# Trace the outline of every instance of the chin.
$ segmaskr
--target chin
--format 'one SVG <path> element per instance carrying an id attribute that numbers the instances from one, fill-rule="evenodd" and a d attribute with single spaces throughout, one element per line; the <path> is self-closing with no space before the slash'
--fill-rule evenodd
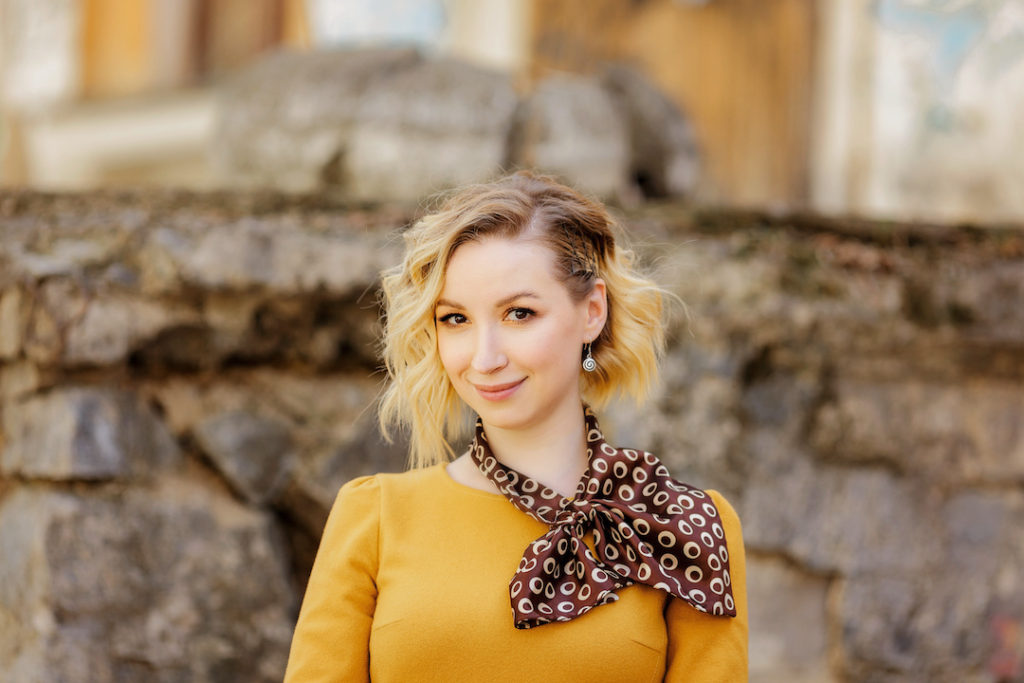
<path id="1" fill-rule="evenodd" d="M 481 400 L 477 400 L 472 403 L 466 402 L 469 406 L 481 419 L 485 425 L 500 429 L 516 429 L 528 426 L 535 418 L 533 411 L 526 409 L 522 406 L 513 404 L 509 402 L 494 403 Z"/>

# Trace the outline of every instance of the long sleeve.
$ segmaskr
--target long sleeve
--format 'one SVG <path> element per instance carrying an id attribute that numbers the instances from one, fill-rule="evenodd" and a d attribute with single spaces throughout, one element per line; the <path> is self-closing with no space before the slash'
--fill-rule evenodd
<path id="1" fill-rule="evenodd" d="M 737 614 L 734 618 L 707 615 L 694 609 L 680 599 L 670 599 L 666 611 L 668 638 L 667 664 L 665 681 L 701 681 L 734 683 L 748 680 L 748 611 L 745 575 L 745 556 L 740 521 L 735 511 L 725 498 L 715 491 L 709 491 L 722 517 L 729 555 L 730 573 Z"/>
<path id="2" fill-rule="evenodd" d="M 362 477 L 349 482 L 340 490 L 329 516 L 313 566 L 293 637 L 285 678 L 285 682 L 369 681 L 369 639 L 377 598 L 378 541 L 380 514 L 380 491 L 378 481 L 373 477 Z"/>

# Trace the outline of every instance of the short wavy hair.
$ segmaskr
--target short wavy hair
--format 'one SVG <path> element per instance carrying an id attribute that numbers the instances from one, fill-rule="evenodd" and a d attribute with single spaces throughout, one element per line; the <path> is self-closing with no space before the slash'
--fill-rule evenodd
<path id="1" fill-rule="evenodd" d="M 620 244 L 617 224 L 602 204 L 547 176 L 521 171 L 492 182 L 467 186 L 448 196 L 439 209 L 417 221 L 404 232 L 405 252 L 402 262 L 381 274 L 384 315 L 383 358 L 390 381 L 378 405 L 381 431 L 390 440 L 395 426 L 409 430 L 411 467 L 424 467 L 452 459 L 455 455 L 449 441 L 467 435 L 467 409 L 457 395 L 443 367 L 437 347 L 435 310 L 451 255 L 462 244 L 487 237 L 514 238 L 527 233 L 538 238 L 554 252 L 558 278 L 577 302 L 590 294 L 597 278 L 605 281 L 609 313 L 604 328 L 591 346 L 599 370 L 581 374 L 581 392 L 585 401 L 598 409 L 620 394 L 642 403 L 650 393 L 665 343 L 664 290 L 635 269 L 634 253 Z"/>

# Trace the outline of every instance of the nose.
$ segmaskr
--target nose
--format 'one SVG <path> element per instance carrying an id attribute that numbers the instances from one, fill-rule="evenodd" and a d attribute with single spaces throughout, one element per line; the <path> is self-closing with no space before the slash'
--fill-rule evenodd
<path id="1" fill-rule="evenodd" d="M 507 365 L 508 360 L 503 350 L 500 335 L 495 330 L 487 328 L 481 328 L 475 336 L 473 353 L 471 365 L 473 370 L 480 374 L 488 374 L 498 371 Z"/>

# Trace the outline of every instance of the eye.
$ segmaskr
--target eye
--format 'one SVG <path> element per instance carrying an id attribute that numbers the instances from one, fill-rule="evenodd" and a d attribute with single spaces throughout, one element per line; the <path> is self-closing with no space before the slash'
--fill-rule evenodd
<path id="1" fill-rule="evenodd" d="M 528 308 L 519 307 L 510 309 L 506 316 L 509 319 L 515 322 L 522 322 L 527 320 L 535 315 L 535 311 Z"/>
<path id="2" fill-rule="evenodd" d="M 461 314 L 452 312 L 439 317 L 438 322 L 451 327 L 460 325 L 466 322 L 466 317 Z"/>

